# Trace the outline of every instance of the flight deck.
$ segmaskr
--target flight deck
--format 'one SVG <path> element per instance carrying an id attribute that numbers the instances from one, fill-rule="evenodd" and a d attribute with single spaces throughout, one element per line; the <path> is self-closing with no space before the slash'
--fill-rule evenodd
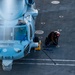
<path id="1" fill-rule="evenodd" d="M 37 17 L 35 26 L 36 30 L 35 34 L 37 35 L 42 42 L 42 47 L 41 51 L 31 51 L 31 53 L 25 57 L 21 59 L 14 61 L 12 70 L 10 71 L 4 71 L 2 70 L 2 66 L 0 66 L 0 75 L 75 75 L 75 0 L 59 0 L 58 4 L 56 3 L 51 2 L 55 0 L 35 0 L 36 4 L 36 8 L 38 9 L 39 13 Z M 59 45 L 56 47 L 47 47 L 44 45 L 45 41 L 45 39 L 51 31 L 57 31 L 57 29 L 60 33 L 59 41 Z"/>

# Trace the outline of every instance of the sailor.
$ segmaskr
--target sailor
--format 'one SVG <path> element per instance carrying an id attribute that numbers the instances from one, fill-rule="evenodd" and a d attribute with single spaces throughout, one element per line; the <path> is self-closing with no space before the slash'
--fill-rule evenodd
<path id="1" fill-rule="evenodd" d="M 45 45 L 47 46 L 54 45 L 52 46 L 57 46 L 58 44 L 58 39 L 60 35 L 60 32 L 56 31 L 51 31 L 53 32 L 49 33 L 48 37 L 46 37 L 45 41 Z"/>

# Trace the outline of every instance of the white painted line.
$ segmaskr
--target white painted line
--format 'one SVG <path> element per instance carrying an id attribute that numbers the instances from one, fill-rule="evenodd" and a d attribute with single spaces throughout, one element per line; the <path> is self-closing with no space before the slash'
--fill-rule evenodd
<path id="1" fill-rule="evenodd" d="M 75 62 L 75 60 L 71 60 L 63 59 L 53 59 L 53 61 L 60 61 L 71 62 Z M 23 60 L 31 60 L 35 61 L 33 60 L 38 61 L 36 60 L 41 61 L 52 61 L 49 59 L 20 59 Z"/>
<path id="2" fill-rule="evenodd" d="M 15 63 L 13 64 L 25 65 L 36 65 L 40 66 L 44 65 L 45 66 L 72 66 L 70 67 L 75 66 L 75 64 L 55 64 L 57 65 L 50 63 Z"/>

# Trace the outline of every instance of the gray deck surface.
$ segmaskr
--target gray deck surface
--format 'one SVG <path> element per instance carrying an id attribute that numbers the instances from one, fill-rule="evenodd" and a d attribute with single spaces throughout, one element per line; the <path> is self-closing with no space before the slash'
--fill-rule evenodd
<path id="1" fill-rule="evenodd" d="M 38 51 L 34 53 L 33 52 L 30 54 L 25 58 L 24 58 L 13 64 L 13 69 L 11 71 L 7 72 L 3 71 L 0 65 L 0 75 L 75 75 L 75 0 L 60 0 L 60 4 L 56 5 L 51 4 L 51 1 L 53 0 L 35 0 L 36 2 L 36 7 L 39 11 L 39 14 L 36 21 L 36 30 L 43 30 L 44 32 L 45 33 L 41 35 L 37 35 L 42 41 L 42 49 L 41 51 Z M 55 30 L 59 30 L 61 34 L 59 40 L 59 47 L 55 47 L 55 48 L 50 47 L 49 49 L 44 50 L 45 47 L 44 46 L 44 41 L 46 36 L 52 31 L 54 31 Z M 43 50 L 56 62 L 56 64 L 55 66 L 51 60 L 49 60 L 49 59 L 42 50 Z M 64 17 L 61 17 L 62 16 Z"/>

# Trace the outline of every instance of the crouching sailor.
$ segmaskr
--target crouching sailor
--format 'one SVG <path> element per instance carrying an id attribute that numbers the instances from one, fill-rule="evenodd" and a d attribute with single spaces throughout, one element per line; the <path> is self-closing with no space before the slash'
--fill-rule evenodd
<path id="1" fill-rule="evenodd" d="M 45 45 L 48 46 L 57 46 L 58 45 L 58 41 L 60 34 L 60 32 L 56 31 L 51 31 L 53 32 L 49 33 L 48 37 L 46 37 L 45 41 Z"/>

